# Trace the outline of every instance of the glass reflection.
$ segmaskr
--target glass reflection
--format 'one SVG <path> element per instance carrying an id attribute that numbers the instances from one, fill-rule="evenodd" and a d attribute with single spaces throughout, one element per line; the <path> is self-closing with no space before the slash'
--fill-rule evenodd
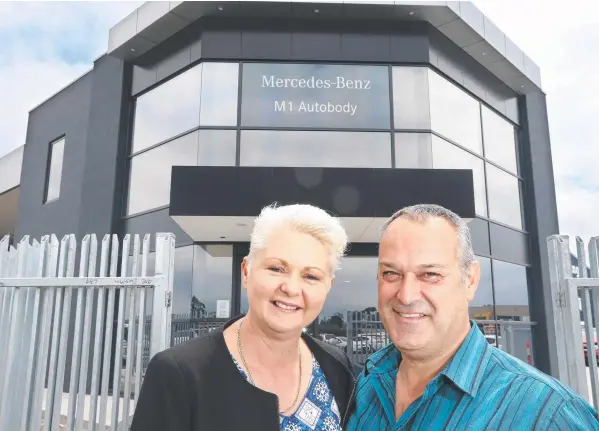
<path id="1" fill-rule="evenodd" d="M 133 157 L 131 161 L 131 170 L 127 214 L 129 215 L 170 204 L 170 187 L 172 166 L 192 166 L 197 164 L 198 154 L 198 132 L 197 131 Z"/>
<path id="2" fill-rule="evenodd" d="M 303 167 L 346 167 L 391 168 L 391 146 L 390 133 L 302 131 L 276 131 L 246 130 L 241 132 L 240 162 L 242 166 Z"/>
<path id="3" fill-rule="evenodd" d="M 496 308 L 497 320 L 530 321 L 528 290 L 526 267 L 497 260 L 493 260 L 493 268 L 495 291 Z"/>
<path id="4" fill-rule="evenodd" d="M 486 216 L 487 212 L 486 192 L 485 185 L 484 164 L 483 160 L 438 137 L 433 134 L 432 139 L 433 167 L 436 169 L 471 169 L 473 173 L 475 205 L 476 214 Z"/>
<path id="5" fill-rule="evenodd" d="M 518 173 L 516 152 L 515 131 L 514 126 L 486 107 L 482 106 L 483 131 L 485 151 L 485 157 L 512 172 Z"/>
<path id="6" fill-rule="evenodd" d="M 180 134 L 199 125 L 201 77 L 202 71 L 202 65 L 198 65 L 143 95 L 137 99 L 135 111 L 132 151 L 134 153 Z"/>
<path id="7" fill-rule="evenodd" d="M 246 63 L 243 68 L 242 126 L 273 127 L 353 128 L 389 129 L 390 124 L 389 69 L 385 66 L 365 66 L 306 64 L 280 64 Z"/>
<path id="8" fill-rule="evenodd" d="M 235 166 L 236 160 L 236 142 L 237 132 L 234 130 L 215 130 L 201 129 L 199 133 L 198 166 Z"/>
<path id="9" fill-rule="evenodd" d="M 188 311 L 193 319 L 225 320 L 231 317 L 231 305 L 233 258 L 233 250 L 232 245 L 206 245 L 194 247 L 193 283 L 191 301 L 188 305 Z"/>
<path id="10" fill-rule="evenodd" d="M 394 127 L 397 129 L 431 129 L 428 76 L 429 70 L 427 67 L 407 67 L 401 66 L 393 68 Z"/>
<path id="11" fill-rule="evenodd" d="M 395 133 L 395 158 L 396 168 L 433 168 L 432 153 L 432 142 L 430 133 Z"/>
<path id="12" fill-rule="evenodd" d="M 47 174 L 47 178 L 45 202 L 47 202 L 58 199 L 60 195 L 64 155 L 65 138 L 59 139 L 61 140 L 56 141 L 50 145 L 50 161 L 49 170 Z"/>
<path id="13" fill-rule="evenodd" d="M 471 318 L 478 320 L 494 320 L 494 309 L 493 286 L 491 267 L 491 260 L 488 258 L 479 256 L 475 256 L 475 259 L 479 262 L 481 275 L 479 284 L 474 299 L 470 303 L 469 311 Z"/>
<path id="14" fill-rule="evenodd" d="M 431 126 L 433 130 L 464 147 L 469 149 L 478 154 L 482 154 L 480 109 L 480 103 L 453 84 L 432 70 L 429 73 Z"/>
<path id="15" fill-rule="evenodd" d="M 522 221 L 521 206 L 520 187 L 519 180 L 515 177 L 487 163 L 486 165 L 489 200 L 489 217 L 494 220 L 519 229 L 523 227 Z"/>
<path id="16" fill-rule="evenodd" d="M 201 97 L 200 126 L 233 126 L 237 125 L 237 109 L 238 87 L 238 79 L 239 67 L 238 63 L 217 63 L 207 62 L 203 64 Z"/>

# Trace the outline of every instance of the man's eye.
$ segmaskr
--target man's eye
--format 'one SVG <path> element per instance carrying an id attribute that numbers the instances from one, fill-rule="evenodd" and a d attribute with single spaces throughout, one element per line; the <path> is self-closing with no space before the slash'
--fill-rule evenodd
<path id="1" fill-rule="evenodd" d="M 440 278 L 441 276 L 440 274 L 432 272 L 428 272 L 424 274 L 425 278 L 429 279 L 430 280 L 436 280 Z"/>
<path id="2" fill-rule="evenodd" d="M 394 279 L 400 276 L 399 275 L 399 274 L 393 271 L 384 271 L 382 274 L 383 278 L 388 279 Z"/>

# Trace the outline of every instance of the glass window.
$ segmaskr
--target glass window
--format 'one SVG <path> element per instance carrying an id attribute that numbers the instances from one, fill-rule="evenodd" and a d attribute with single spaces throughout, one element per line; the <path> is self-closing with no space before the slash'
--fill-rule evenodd
<path id="1" fill-rule="evenodd" d="M 530 319 L 527 278 L 526 267 L 497 260 L 493 260 L 493 269 L 495 293 L 497 320 L 504 320 L 529 321 Z"/>
<path id="2" fill-rule="evenodd" d="M 180 247 L 175 249 L 174 273 L 173 288 L 172 314 L 189 314 L 189 307 L 192 291 L 192 286 L 194 279 L 193 268 L 194 246 Z"/>
<path id="3" fill-rule="evenodd" d="M 395 133 L 395 158 L 396 168 L 432 168 L 432 146 L 430 133 Z"/>
<path id="4" fill-rule="evenodd" d="M 355 312 L 377 312 L 377 281 L 376 277 L 378 261 L 376 257 L 344 257 L 341 262 L 341 268 L 336 275 L 335 282 L 328 295 L 318 320 L 318 329 L 321 334 L 331 334 L 341 336 L 346 336 L 346 323 L 348 311 Z"/>
<path id="5" fill-rule="evenodd" d="M 129 215 L 170 204 L 170 187 L 172 166 L 192 166 L 197 164 L 198 156 L 198 133 L 197 131 L 131 158 L 131 167 L 128 207 L 127 214 Z"/>
<path id="6" fill-rule="evenodd" d="M 390 133 L 353 132 L 295 131 L 269 131 L 247 130 L 241 132 L 240 162 L 242 166 L 303 167 L 348 167 L 391 168 L 391 146 Z"/>
<path id="7" fill-rule="evenodd" d="M 203 64 L 201 98 L 200 125 L 205 126 L 233 126 L 237 125 L 237 119 L 238 79 L 239 67 L 238 63 L 215 63 L 207 62 Z"/>
<path id="8" fill-rule="evenodd" d="M 479 262 L 481 275 L 479 284 L 473 301 L 470 302 L 470 317 L 476 320 L 494 320 L 494 307 L 493 288 L 491 266 L 491 260 L 488 258 L 479 256 L 475 256 L 475 259 Z"/>
<path id="9" fill-rule="evenodd" d="M 394 128 L 399 129 L 430 129 L 431 125 L 429 101 L 429 90 L 428 77 L 429 69 L 425 67 L 393 67 Z"/>
<path id="10" fill-rule="evenodd" d="M 199 125 L 201 77 L 202 65 L 198 65 L 143 95 L 137 99 L 135 112 L 132 151 L 134 153 L 175 136 Z"/>
<path id="11" fill-rule="evenodd" d="M 209 130 L 205 129 L 199 131 L 199 139 L 198 162 L 198 166 L 235 166 L 236 160 L 236 142 L 237 132 L 234 130 Z"/>
<path id="12" fill-rule="evenodd" d="M 473 173 L 475 201 L 475 208 L 478 215 L 486 216 L 487 212 L 485 182 L 484 169 L 484 163 L 481 159 L 438 137 L 433 135 L 432 138 L 433 166 L 436 169 L 471 169 Z"/>
<path id="13" fill-rule="evenodd" d="M 479 154 L 482 152 L 480 110 L 480 103 L 450 82 L 431 70 L 429 74 L 429 81 L 431 121 L 431 128 L 435 131 L 458 144 Z"/>
<path id="14" fill-rule="evenodd" d="M 513 125 L 496 114 L 486 107 L 482 106 L 483 131 L 485 150 L 485 157 L 512 172 L 518 173 L 516 152 L 515 131 Z"/>
<path id="15" fill-rule="evenodd" d="M 523 228 L 522 221 L 521 206 L 520 187 L 519 180 L 515 177 L 487 163 L 486 165 L 489 200 L 489 217 L 494 220 L 519 229 Z"/>
<path id="16" fill-rule="evenodd" d="M 46 185 L 45 202 L 52 201 L 58 199 L 60 195 L 60 191 L 62 176 L 64 154 L 65 138 L 62 138 L 50 144 L 49 155 L 49 162 L 46 181 Z"/>
<path id="17" fill-rule="evenodd" d="M 193 319 L 220 319 L 225 320 L 230 318 L 232 310 L 231 305 L 233 258 L 233 250 L 231 245 L 205 245 L 194 247 L 193 283 L 191 301 L 188 307 Z"/>
<path id="18" fill-rule="evenodd" d="M 390 128 L 389 68 L 385 66 L 362 66 L 307 64 L 278 64 L 248 63 L 243 66 L 242 126 L 273 127 L 351 128 Z"/>

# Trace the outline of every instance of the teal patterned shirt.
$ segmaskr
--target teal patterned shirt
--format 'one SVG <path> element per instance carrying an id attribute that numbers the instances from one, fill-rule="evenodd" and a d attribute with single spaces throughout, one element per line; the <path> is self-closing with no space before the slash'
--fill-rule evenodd
<path id="1" fill-rule="evenodd" d="M 344 431 L 457 430 L 479 431 L 488 430 L 509 430 L 526 431 L 571 430 L 582 431 L 599 430 L 598 414 L 586 401 L 555 379 L 542 373 L 533 367 L 488 344 L 479 328 L 471 321 L 471 329 L 466 339 L 446 367 L 427 386 L 423 395 L 412 403 L 396 422 L 394 413 L 395 379 L 401 356 L 397 349 L 391 344 L 373 354 L 367 361 L 357 383 L 355 408 Z"/>

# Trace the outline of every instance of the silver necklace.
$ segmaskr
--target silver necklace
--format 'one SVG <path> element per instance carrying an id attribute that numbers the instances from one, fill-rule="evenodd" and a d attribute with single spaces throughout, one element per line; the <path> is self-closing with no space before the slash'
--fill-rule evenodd
<path id="1" fill-rule="evenodd" d="M 242 324 L 242 321 L 239 322 L 237 333 L 237 344 L 238 352 L 248 376 L 250 383 L 255 386 L 251 373 L 244 357 L 241 342 L 240 336 L 240 332 Z M 297 402 L 299 397 L 302 384 L 302 362 L 301 349 L 298 344 L 299 364 L 299 369 L 300 373 L 298 386 L 294 401 L 288 408 L 282 411 L 279 411 L 279 413 L 284 414 L 290 410 L 295 406 Z"/>

